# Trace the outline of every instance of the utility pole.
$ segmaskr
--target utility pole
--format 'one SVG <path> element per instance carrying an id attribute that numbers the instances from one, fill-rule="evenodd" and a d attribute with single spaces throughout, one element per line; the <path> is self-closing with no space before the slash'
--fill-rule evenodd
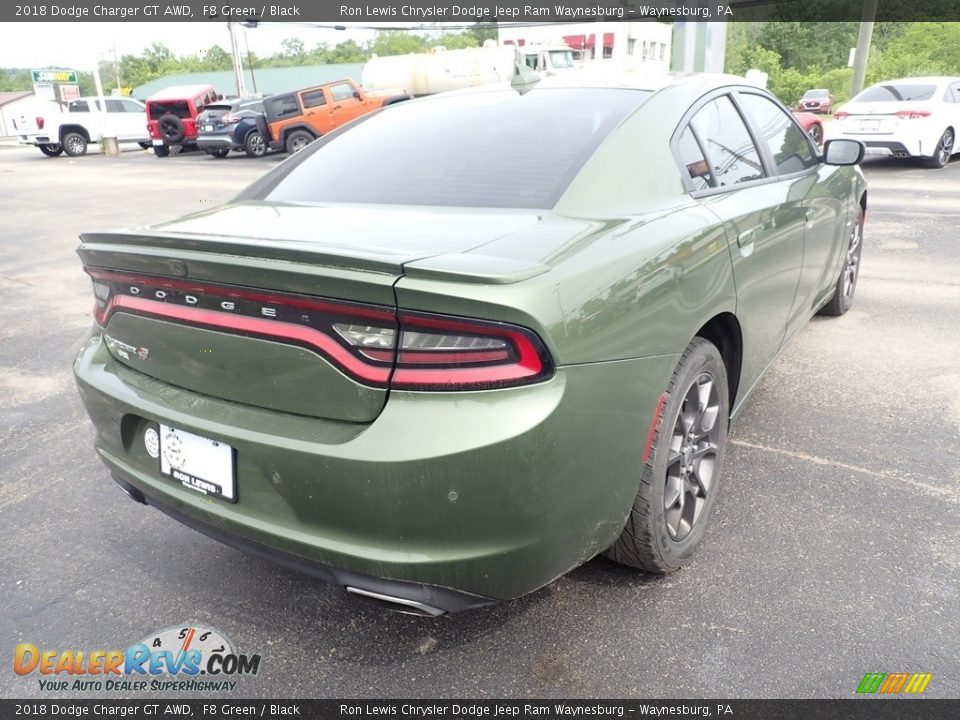
<path id="1" fill-rule="evenodd" d="M 854 61 L 854 69 L 851 87 L 851 98 L 858 94 L 862 90 L 864 85 L 867 65 L 877 8 L 877 0 L 863 0 L 863 8 L 858 40 Z"/>
<path id="2" fill-rule="evenodd" d="M 241 54 L 236 38 L 235 33 L 234 23 L 227 22 L 230 37 L 232 58 L 233 58 L 233 66 L 238 96 L 243 97 L 246 95 Z"/>

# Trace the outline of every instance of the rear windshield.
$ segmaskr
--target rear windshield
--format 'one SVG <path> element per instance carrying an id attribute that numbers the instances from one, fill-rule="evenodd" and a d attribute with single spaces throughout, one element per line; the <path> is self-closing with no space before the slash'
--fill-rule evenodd
<path id="1" fill-rule="evenodd" d="M 237 108 L 236 106 L 229 104 L 209 104 L 204 109 L 204 115 L 210 117 L 220 117 Z"/>
<path id="2" fill-rule="evenodd" d="M 544 89 L 522 94 L 505 90 L 409 102 L 391 107 L 318 144 L 303 161 L 267 185 L 264 200 L 307 203 L 340 202 L 511 208 L 552 208 L 573 177 L 607 134 L 649 95 L 649 91 L 617 89 Z"/>
<path id="3" fill-rule="evenodd" d="M 919 101 L 932 99 L 936 91 L 936 86 L 931 84 L 896 83 L 885 84 L 872 86 L 853 98 L 853 102 L 876 102 Z"/>
<path id="4" fill-rule="evenodd" d="M 181 118 L 188 118 L 192 117 L 191 110 L 191 105 L 186 101 L 150 101 L 148 105 L 149 118 L 155 120 L 166 114 L 171 113 Z"/>

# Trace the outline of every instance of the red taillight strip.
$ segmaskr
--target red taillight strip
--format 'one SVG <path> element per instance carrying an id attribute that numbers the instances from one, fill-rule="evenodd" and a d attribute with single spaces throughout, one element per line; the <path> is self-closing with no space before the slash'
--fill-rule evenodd
<path id="1" fill-rule="evenodd" d="M 390 311 L 350 303 L 336 304 L 294 295 L 283 295 L 232 286 L 201 283 L 151 276 L 143 276 L 88 269 L 88 274 L 95 279 L 107 281 L 130 283 L 136 285 L 146 285 L 188 291 L 200 292 L 218 297 L 247 300 L 257 302 L 302 309 L 376 319 L 395 322 L 395 315 Z"/>
<path id="2" fill-rule="evenodd" d="M 139 314 L 187 323 L 214 329 L 225 330 L 288 341 L 300 345 L 306 345 L 333 360 L 338 366 L 366 382 L 385 386 L 390 376 L 390 369 L 366 365 L 331 338 L 315 329 L 301 325 L 171 304 L 143 298 L 119 295 L 112 298 L 102 314 L 107 320 L 114 312 L 126 309 Z"/>

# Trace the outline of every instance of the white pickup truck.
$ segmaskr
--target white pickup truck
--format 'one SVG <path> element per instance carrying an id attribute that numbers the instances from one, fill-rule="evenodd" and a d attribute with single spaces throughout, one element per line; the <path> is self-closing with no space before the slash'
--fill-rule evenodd
<path id="1" fill-rule="evenodd" d="M 69 101 L 65 112 L 58 109 L 40 111 L 31 115 L 22 115 L 13 121 L 20 144 L 35 145 L 46 155 L 53 157 L 65 152 L 72 157 L 85 155 L 90 143 L 99 143 L 105 137 L 116 137 L 119 142 L 136 142 L 145 149 L 151 147 L 144 104 L 134 99 L 109 97 L 104 98 L 105 108 L 101 107 L 101 99 L 97 97 L 87 97 Z"/>

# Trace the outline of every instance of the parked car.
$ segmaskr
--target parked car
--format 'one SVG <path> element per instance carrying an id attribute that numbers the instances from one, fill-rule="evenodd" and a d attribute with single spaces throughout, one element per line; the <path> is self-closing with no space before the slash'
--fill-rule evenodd
<path id="1" fill-rule="evenodd" d="M 810 89 L 804 93 L 798 102 L 796 108 L 796 112 L 826 113 L 830 113 L 832 109 L 833 97 L 829 90 L 825 89 Z"/>
<path id="2" fill-rule="evenodd" d="M 345 79 L 267 98 L 264 102 L 266 113 L 260 127 L 261 133 L 268 138 L 271 149 L 284 150 L 291 154 L 304 148 L 315 139 L 368 112 L 409 99 L 409 95 L 402 91 L 375 93 L 366 92 L 352 80 Z"/>
<path id="3" fill-rule="evenodd" d="M 226 157 L 231 150 L 244 150 L 249 157 L 261 157 L 267 153 L 267 142 L 258 126 L 258 118 L 264 117 L 264 107 L 262 98 L 226 100 L 208 104 L 199 116 L 197 121 L 199 128 L 197 139 L 198 146 L 212 156 L 219 158 Z"/>
<path id="4" fill-rule="evenodd" d="M 869 87 L 838 109 L 827 131 L 829 137 L 861 140 L 872 154 L 891 155 L 898 158 L 919 157 L 931 168 L 941 168 L 947 165 L 952 154 L 956 152 L 956 133 L 960 125 L 960 77 L 922 77 L 885 81 Z"/>
<path id="5" fill-rule="evenodd" d="M 600 552 L 632 567 L 663 574 L 683 565 L 701 543 L 720 488 L 728 426 L 765 370 L 814 314 L 843 315 L 851 305 L 857 285 L 866 197 L 859 141 L 833 140 L 821 156 L 788 110 L 765 91 L 730 76 L 698 75 L 657 90 L 585 85 L 525 88 L 487 87 L 402 104 L 331 133 L 274 169 L 225 206 L 149 228 L 83 234 L 79 254 L 93 281 L 95 328 L 74 366 L 81 397 L 96 427 L 97 452 L 126 493 L 213 537 L 338 583 L 350 593 L 402 610 L 431 616 L 528 594 Z"/>
<path id="6" fill-rule="evenodd" d="M 159 157 L 167 157 L 172 149 L 176 151 L 196 149 L 198 136 L 197 119 L 207 105 L 216 101 L 220 97 L 211 85 L 189 85 L 165 88 L 148 98 L 146 102 L 149 134 L 155 154 Z"/>
<path id="7" fill-rule="evenodd" d="M 794 115 L 797 120 L 818 147 L 822 146 L 824 137 L 823 125 L 819 118 L 814 113 L 808 112 L 800 112 L 794 111 Z"/>
<path id="8" fill-rule="evenodd" d="M 35 145 L 45 155 L 53 157 L 66 153 L 71 156 L 85 156 L 90 144 L 100 143 L 104 137 L 116 137 L 120 143 L 135 142 L 144 148 L 150 147 L 146 123 L 145 104 L 131 98 L 117 97 L 82 97 L 68 103 L 64 112 L 54 105 L 30 115 L 24 114 L 14 120 L 19 144 Z"/>

